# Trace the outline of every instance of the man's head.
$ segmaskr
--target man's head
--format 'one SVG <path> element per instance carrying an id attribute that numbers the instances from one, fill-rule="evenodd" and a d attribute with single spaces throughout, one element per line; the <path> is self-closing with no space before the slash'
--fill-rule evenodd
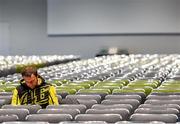
<path id="1" fill-rule="evenodd" d="M 34 89 L 38 84 L 38 79 L 37 68 L 36 67 L 28 66 L 29 67 L 25 67 L 22 71 L 21 73 L 23 78 L 26 83 L 26 85 L 32 89 Z"/>

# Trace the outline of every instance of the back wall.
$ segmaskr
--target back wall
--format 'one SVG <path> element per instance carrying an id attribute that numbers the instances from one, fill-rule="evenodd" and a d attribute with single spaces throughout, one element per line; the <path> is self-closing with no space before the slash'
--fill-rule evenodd
<path id="1" fill-rule="evenodd" d="M 30 55 L 34 54 L 38 55 L 51 54 L 75 54 L 80 55 L 84 58 L 93 57 L 101 48 L 106 47 L 112 47 L 116 46 L 122 48 L 126 48 L 132 53 L 137 54 L 139 53 L 144 54 L 148 54 L 146 53 L 152 54 L 156 53 L 161 54 L 180 53 L 180 35 L 115 35 L 107 36 L 109 35 L 101 36 L 64 36 L 48 37 L 47 32 L 47 0 L 0 0 L 0 22 L 9 23 L 9 44 L 8 48 L 9 50 L 9 54 L 14 55 L 18 54 L 21 55 Z M 178 17 L 176 12 L 173 17 L 180 21 L 180 11 Z M 177 0 L 177 6 L 180 6 L 180 1 Z"/>

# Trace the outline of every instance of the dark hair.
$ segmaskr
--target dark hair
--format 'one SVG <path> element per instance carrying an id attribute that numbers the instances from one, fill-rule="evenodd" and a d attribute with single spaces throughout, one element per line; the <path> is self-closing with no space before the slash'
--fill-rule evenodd
<path id="1" fill-rule="evenodd" d="M 33 74 L 36 76 L 38 76 L 37 69 L 36 67 L 32 66 L 29 66 L 25 67 L 23 70 L 22 68 L 21 74 L 22 76 L 29 77 Z"/>

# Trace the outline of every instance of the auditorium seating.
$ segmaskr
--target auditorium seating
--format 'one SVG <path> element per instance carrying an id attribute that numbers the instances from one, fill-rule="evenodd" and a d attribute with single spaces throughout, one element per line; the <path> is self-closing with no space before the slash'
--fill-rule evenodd
<path id="1" fill-rule="evenodd" d="M 12 123 L 16 123 L 17 121 L 31 123 L 31 121 L 36 122 L 68 124 L 85 124 L 83 123 L 92 124 L 104 124 L 109 123 L 113 124 L 146 123 L 152 124 L 153 123 L 172 123 L 174 124 L 179 122 L 180 110 L 180 62 L 179 64 L 180 55 L 173 54 L 171 55 L 142 55 L 130 55 L 129 56 L 121 55 L 104 56 L 100 57 L 70 62 L 65 64 L 56 64 L 38 69 L 38 71 L 46 80 L 49 83 L 55 86 L 57 92 L 60 105 L 49 105 L 46 109 L 42 109 L 39 105 L 15 106 L 10 105 L 12 94 L 12 90 L 18 85 L 18 81 L 21 77 L 19 73 L 11 74 L 6 76 L 0 77 L 0 119 L 4 118 L 2 122 L 7 123 L 6 120 L 13 121 Z M 25 114 L 20 114 L 20 112 Z"/>

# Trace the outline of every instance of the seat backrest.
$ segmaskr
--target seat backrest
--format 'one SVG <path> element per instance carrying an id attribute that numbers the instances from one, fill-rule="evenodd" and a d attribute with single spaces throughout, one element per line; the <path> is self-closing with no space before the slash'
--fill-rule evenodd
<path id="1" fill-rule="evenodd" d="M 76 95 L 98 95 L 102 98 L 100 99 L 104 99 L 107 94 L 108 96 L 108 93 L 89 93 L 77 92 Z"/>
<path id="2" fill-rule="evenodd" d="M 70 114 L 73 118 L 78 114 L 80 114 L 80 111 L 77 109 L 72 109 L 64 108 L 61 108 L 57 109 L 42 109 L 38 110 L 38 112 L 36 113 L 41 114 Z"/>
<path id="3" fill-rule="evenodd" d="M 146 95 L 145 93 L 139 92 L 127 92 L 129 93 L 124 92 L 120 92 L 118 93 L 113 93 L 113 95 L 136 95 L 134 94 L 139 95 L 140 95 L 142 99 L 145 99 Z"/>
<path id="4" fill-rule="evenodd" d="M 16 115 L 0 115 L 0 123 L 5 122 L 18 121 L 18 116 Z"/>
<path id="5" fill-rule="evenodd" d="M 146 104 L 142 104 L 138 107 L 141 108 L 174 108 L 180 110 L 180 106 L 177 104 L 166 104 L 160 105 Z"/>
<path id="6" fill-rule="evenodd" d="M 153 100 L 149 99 L 151 100 L 147 100 L 146 99 L 145 104 L 153 104 L 157 105 L 168 104 L 176 104 L 180 105 L 180 100 Z"/>
<path id="7" fill-rule="evenodd" d="M 125 95 L 121 94 L 123 95 L 108 95 L 104 98 L 107 99 L 137 99 L 140 103 L 142 100 L 142 99 L 140 95 L 134 94 L 129 95 Z"/>
<path id="8" fill-rule="evenodd" d="M 108 124 L 104 121 L 81 121 L 79 122 L 61 122 L 58 124 Z"/>
<path id="9" fill-rule="evenodd" d="M 90 108 L 95 109 L 120 109 L 124 108 L 128 110 L 129 110 L 130 114 L 133 110 L 133 109 L 132 105 L 128 104 L 118 104 L 108 105 L 100 104 L 96 104 L 94 105 Z"/>
<path id="10" fill-rule="evenodd" d="M 132 108 L 137 108 L 140 104 L 140 102 L 138 100 L 134 99 L 127 99 L 119 100 L 111 99 L 107 99 L 105 100 L 104 100 L 100 103 L 103 104 L 107 105 L 120 104 L 130 104 L 134 107 Z"/>
<path id="11" fill-rule="evenodd" d="M 26 116 L 30 113 L 29 112 L 27 109 L 0 109 L 0 115 L 13 115 L 11 114 L 17 115 L 20 121 L 24 121 Z"/>
<path id="12" fill-rule="evenodd" d="M 137 109 L 136 109 L 134 113 L 138 113 L 149 114 L 177 114 L 175 115 L 179 114 L 179 110 L 178 110 L 174 108 L 139 108 Z"/>
<path id="13" fill-rule="evenodd" d="M 159 121 L 153 121 L 146 123 L 140 123 L 136 122 L 138 123 L 131 121 L 121 121 L 114 123 L 117 124 L 166 124 L 166 123 Z"/>
<path id="14" fill-rule="evenodd" d="M 80 99 L 91 100 L 92 99 L 97 101 L 97 103 L 100 103 L 101 101 L 101 97 L 102 96 L 98 95 L 93 94 L 95 95 L 88 94 L 90 95 L 86 94 L 82 95 L 84 94 L 82 94 L 78 94 L 80 95 L 67 95 L 66 98 L 75 99 Z"/>
<path id="15" fill-rule="evenodd" d="M 6 100 L 4 99 L 0 99 L 0 107 L 4 105 L 5 103 L 6 105 Z"/>
<path id="16" fill-rule="evenodd" d="M 0 96 L 10 96 L 14 94 L 11 92 L 0 92 Z"/>
<path id="17" fill-rule="evenodd" d="M 43 121 L 51 123 L 58 123 L 62 121 L 71 121 L 73 119 L 71 115 L 69 114 L 31 114 L 26 117 L 26 121 Z"/>
<path id="18" fill-rule="evenodd" d="M 0 99 L 5 99 L 6 101 L 6 103 L 11 103 L 12 97 L 12 95 L 2 95 L 1 97 L 0 95 Z"/>
<path id="19" fill-rule="evenodd" d="M 60 103 L 61 105 L 62 99 L 61 95 L 57 95 L 59 105 Z"/>
<path id="20" fill-rule="evenodd" d="M 85 105 L 81 104 L 67 104 L 69 105 L 64 104 L 62 105 L 49 105 L 45 108 L 47 109 L 51 109 L 54 108 L 54 109 L 63 108 L 72 109 L 76 109 L 80 110 L 80 113 L 85 113 L 85 112 L 87 108 Z"/>
<path id="21" fill-rule="evenodd" d="M 38 110 L 42 108 L 41 107 L 40 105 L 3 105 L 2 108 L 5 109 L 28 109 L 30 114 L 34 114 L 37 113 Z"/>
<path id="22" fill-rule="evenodd" d="M 180 95 L 151 95 L 147 96 L 147 99 L 152 99 L 163 100 L 167 100 L 180 99 Z"/>
<path id="23" fill-rule="evenodd" d="M 1 124 L 50 124 L 47 122 L 39 122 L 41 121 L 36 122 L 30 121 L 32 122 L 22 121 L 12 121 L 10 122 L 4 122 Z"/>
<path id="24" fill-rule="evenodd" d="M 78 100 L 77 99 L 65 98 L 61 100 L 62 101 L 58 103 L 62 104 L 80 104 Z"/>
<path id="25" fill-rule="evenodd" d="M 106 121 L 108 123 L 114 123 L 118 121 L 122 121 L 122 119 L 121 115 L 117 114 L 79 114 L 75 117 L 75 121 Z"/>
<path id="26" fill-rule="evenodd" d="M 119 109 L 90 109 L 86 110 L 86 114 L 118 114 L 122 116 L 122 120 L 127 120 L 130 114 L 129 110 L 125 109 L 121 109 L 123 108 Z"/>
<path id="27" fill-rule="evenodd" d="M 84 104 L 87 108 L 87 109 L 91 108 L 94 104 L 97 104 L 97 101 L 93 99 L 85 100 L 87 99 L 77 99 L 80 104 Z"/>
<path id="28" fill-rule="evenodd" d="M 135 113 L 137 114 L 133 114 L 130 118 L 130 121 L 140 122 L 144 122 L 157 121 L 161 121 L 167 123 L 173 123 L 177 122 L 178 117 L 176 116 L 178 115 L 172 114 L 157 114 L 159 115 L 155 114 L 141 114 Z"/>

